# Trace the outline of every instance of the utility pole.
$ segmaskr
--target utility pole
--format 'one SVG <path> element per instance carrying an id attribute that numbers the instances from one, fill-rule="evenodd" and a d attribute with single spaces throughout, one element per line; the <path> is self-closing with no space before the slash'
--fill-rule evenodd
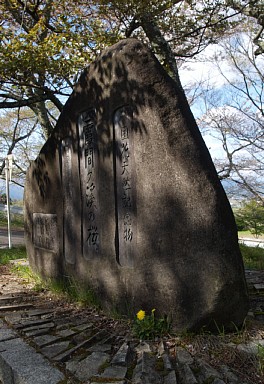
<path id="1" fill-rule="evenodd" d="M 11 227 L 10 208 L 10 198 L 9 183 L 11 179 L 12 173 L 12 163 L 13 155 L 11 154 L 7 156 L 7 157 L 5 160 L 5 170 L 6 182 L 6 186 L 7 206 L 7 210 L 8 230 L 8 239 L 9 249 L 13 248 L 12 247 L 11 238 Z"/>

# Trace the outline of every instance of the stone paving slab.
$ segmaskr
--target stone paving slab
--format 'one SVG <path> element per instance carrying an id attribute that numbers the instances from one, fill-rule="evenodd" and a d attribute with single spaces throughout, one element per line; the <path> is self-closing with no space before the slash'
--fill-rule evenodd
<path id="1" fill-rule="evenodd" d="M 175 371 L 170 371 L 172 372 L 169 372 L 167 376 L 164 377 L 164 384 L 177 384 L 177 379 Z"/>
<path id="2" fill-rule="evenodd" d="M 55 326 L 53 322 L 46 322 L 48 323 L 44 322 L 46 323 L 41 323 L 33 325 L 28 326 L 23 329 L 23 332 L 27 333 L 28 332 L 47 328 L 53 328 Z"/>
<path id="3" fill-rule="evenodd" d="M 130 350 L 128 343 L 123 343 L 122 345 L 113 358 L 111 362 L 111 364 L 115 365 L 126 366 L 128 362 L 129 358 Z"/>
<path id="4" fill-rule="evenodd" d="M 18 304 L 16 305 L 4 306 L 0 306 L 0 311 L 5 311 L 3 312 L 18 310 L 24 309 L 28 309 L 33 307 L 33 304 Z"/>
<path id="5" fill-rule="evenodd" d="M 54 343 L 51 345 L 46 346 L 42 348 L 41 348 L 40 352 L 49 358 L 52 358 L 63 352 L 68 349 L 70 342 L 68 341 L 63 341 L 61 342 Z"/>
<path id="6" fill-rule="evenodd" d="M 123 380 L 121 381 L 112 381 L 112 379 L 109 383 L 109 381 L 106 381 L 102 382 L 102 381 L 99 383 L 106 384 L 127 384 L 127 382 Z M 94 382 L 96 381 L 92 381 L 90 382 L 89 380 L 89 384 L 98 384 L 98 381 Z"/>
<path id="7" fill-rule="evenodd" d="M 67 363 L 66 364 L 66 368 L 76 376 L 79 380 L 83 381 L 88 380 L 92 377 L 98 374 L 98 371 L 100 367 L 101 367 L 110 360 L 110 356 L 107 354 L 103 352 L 94 352 L 86 358 L 80 361 L 74 361 L 74 360 Z"/>
<path id="8" fill-rule="evenodd" d="M 8 340 L 0 343 L 0 378 L 4 384 L 54 384 L 58 383 L 65 378 L 64 374 L 50 364 L 42 355 L 38 353 L 21 339 L 19 338 Z"/>
<path id="9" fill-rule="evenodd" d="M 216 369 L 210 366 L 207 362 L 191 353 L 187 346 L 175 345 L 171 351 L 165 341 L 141 342 L 129 339 L 126 335 L 121 336 L 113 330 L 113 334 L 104 326 L 104 322 L 98 322 L 97 316 L 86 318 L 72 316 L 70 311 L 56 313 L 52 310 L 34 306 L 33 308 L 0 313 L 0 384 L 81 384 L 94 384 L 99 382 L 103 384 L 202 384 L 250 384 L 239 380 L 236 372 L 226 366 Z M 253 344 L 248 343 L 236 345 L 229 345 L 230 349 L 252 356 L 256 356 L 258 344 L 264 345 L 264 335 L 262 340 L 255 340 Z M 16 300 L 15 294 L 10 296 L 10 301 L 5 302 L 6 308 L 12 304 L 12 300 Z M 255 306 L 259 309 L 259 300 Z M 24 341 L 29 340 L 30 345 Z M 254 307 L 252 313 L 254 317 Z"/>
<path id="10" fill-rule="evenodd" d="M 62 338 L 52 335 L 48 335 L 50 334 L 46 335 L 45 335 L 34 337 L 34 343 L 40 347 L 44 347 L 48 345 L 56 342 L 60 340 Z"/>
<path id="11" fill-rule="evenodd" d="M 14 328 L 17 329 L 21 329 L 23 328 L 24 332 L 27 327 L 46 324 L 50 322 L 52 320 L 48 319 L 43 319 L 27 320 L 29 319 L 23 320 L 21 319 L 20 323 L 18 324 L 13 324 Z"/>
<path id="12" fill-rule="evenodd" d="M 107 368 L 106 368 L 102 374 L 101 373 L 100 377 L 105 378 L 116 378 L 117 380 L 124 379 L 126 379 L 125 378 L 127 371 L 127 367 L 121 366 L 111 366 Z"/>

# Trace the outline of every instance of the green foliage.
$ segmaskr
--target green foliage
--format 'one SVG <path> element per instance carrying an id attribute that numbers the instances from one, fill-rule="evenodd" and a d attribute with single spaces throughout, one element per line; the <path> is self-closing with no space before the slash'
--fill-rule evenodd
<path id="1" fill-rule="evenodd" d="M 98 308 L 100 307 L 100 303 L 93 290 L 83 283 L 78 281 L 72 277 L 65 277 L 62 279 L 41 279 L 41 286 L 59 296 L 63 295 L 67 299 L 73 302 L 78 303 L 83 306 L 92 306 Z"/>
<path id="2" fill-rule="evenodd" d="M 8 264 L 11 260 L 22 259 L 27 258 L 26 249 L 24 246 L 19 246 L 21 247 L 14 247 L 10 249 L 0 249 L 0 264 L 4 265 Z"/>
<path id="3" fill-rule="evenodd" d="M 45 289 L 49 290 L 56 294 L 61 295 L 65 295 L 70 300 L 78 303 L 84 306 L 93 306 L 98 308 L 100 307 L 99 302 L 94 292 L 87 285 L 80 282 L 76 280 L 72 277 L 68 277 L 63 279 L 47 279 L 45 280 L 35 273 L 34 273 L 30 267 L 21 263 L 17 262 L 11 266 L 11 270 L 17 274 L 22 278 L 35 283 L 34 288 L 37 291 Z M 10 261 L 20 259 L 26 259 L 27 257 L 26 248 L 23 246 L 19 247 L 14 247 L 10 249 L 0 249 L 0 265 L 6 265 L 10 263 Z"/>
<path id="4" fill-rule="evenodd" d="M 4 2 L 0 7 L 3 21 L 0 25 L 0 31 L 3 37 L 0 49 L 2 60 L 0 60 L 0 72 L 4 79 L 15 78 L 19 81 L 23 80 L 26 84 L 32 81 L 40 86 L 47 73 L 55 87 L 60 88 L 65 79 L 74 74 L 92 60 L 98 50 L 116 41 L 118 32 L 115 26 L 116 22 L 109 23 L 107 14 L 101 14 L 105 9 L 99 9 L 97 1 L 84 2 L 79 0 L 72 2 L 64 0 L 42 0 L 36 4 L 29 1 L 24 4 L 16 0 Z"/>
<path id="5" fill-rule="evenodd" d="M 16 263 L 12 265 L 11 270 L 18 273 L 22 278 L 34 279 L 35 277 L 36 276 L 28 265 L 24 265 L 23 263 L 16 262 Z"/>
<path id="6" fill-rule="evenodd" d="M 6 204 L 7 202 L 7 198 L 6 193 L 2 193 L 1 195 L 0 193 L 0 204 Z"/>
<path id="7" fill-rule="evenodd" d="M 24 216 L 19 214 L 11 214 L 11 228 L 14 227 L 22 229 L 24 228 Z M 3 226 L 7 227 L 7 217 L 5 212 L 0 211 L 0 226 Z"/>
<path id="8" fill-rule="evenodd" d="M 54 94 L 65 94 L 65 82 L 79 70 L 84 68 L 105 47 L 111 45 L 126 36 L 134 36 L 146 41 L 142 28 L 143 17 L 156 22 L 163 36 L 169 35 L 172 48 L 179 54 L 191 55 L 201 50 L 207 45 L 215 40 L 233 25 L 238 23 L 238 17 L 234 20 L 229 20 L 230 10 L 224 2 L 209 1 L 201 6 L 189 1 L 151 0 L 115 0 L 111 2 L 103 0 L 84 2 L 80 0 L 73 1 L 63 0 L 47 0 L 22 2 L 17 0 L 7 0 L 0 5 L 0 31 L 2 38 L 0 45 L 0 75 L 2 80 L 10 82 L 16 86 L 21 84 L 25 94 L 29 97 L 37 96 L 40 89 L 45 100 L 49 99 L 54 102 Z M 53 89 L 46 88 L 52 83 Z M 30 92 L 26 89 L 30 86 Z"/>
<path id="9" fill-rule="evenodd" d="M 78 74 L 106 47 L 113 44 L 126 37 L 135 37 L 149 44 L 160 62 L 169 73 L 176 78 L 177 68 L 175 57 L 191 57 L 204 50 L 207 45 L 214 43 L 241 24 L 242 18 L 232 8 L 232 4 L 222 0 L 217 1 L 211 0 L 204 2 L 160 0 L 114 0 L 110 2 L 105 0 L 76 1 L 62 0 L 6 0 L 0 2 L 0 71 L 1 87 L 0 108 L 5 111 L 9 108 L 22 111 L 17 123 L 1 125 L 16 133 L 13 142 L 7 147 L 18 146 L 17 130 L 23 130 L 19 136 L 20 145 L 23 140 L 28 143 L 28 137 L 40 126 L 45 137 L 49 136 L 53 130 L 59 113 L 62 109 L 65 98 L 71 93 Z M 25 124 L 24 107 L 28 107 L 28 116 L 26 120 L 31 128 L 25 130 L 21 125 L 21 121 Z M 36 157 L 29 153 L 21 163 Z M 21 170 L 21 164 L 16 168 Z M 30 152 L 27 145 L 26 151 Z"/>
<path id="10" fill-rule="evenodd" d="M 250 231 L 248 230 L 244 230 L 242 231 L 238 231 L 238 237 L 240 238 L 244 238 L 249 237 L 247 238 L 252 238 L 253 241 L 254 239 L 253 240 L 252 235 Z M 259 234 L 259 239 L 263 239 L 264 241 L 264 234 L 260 235 Z"/>
<path id="11" fill-rule="evenodd" d="M 82 305 L 85 306 L 91 306 L 99 308 L 101 306 L 100 305 L 99 301 L 94 292 L 91 288 L 90 288 L 86 286 L 88 285 L 78 281 L 72 277 L 69 277 L 64 280 L 63 288 L 66 293 L 71 300 L 77 302 Z"/>
<path id="12" fill-rule="evenodd" d="M 235 219 L 238 232 L 239 231 L 245 231 L 247 230 L 247 226 L 244 219 L 242 215 L 236 213 L 236 211 L 234 211 Z"/>
<path id="13" fill-rule="evenodd" d="M 152 309 L 151 314 L 146 316 L 145 311 L 141 310 L 138 312 L 135 320 L 132 326 L 132 330 L 135 335 L 142 340 L 147 340 L 153 339 L 156 337 L 161 337 L 165 335 L 169 332 L 171 326 L 171 322 L 169 321 L 167 315 L 159 319 L 155 317 L 155 309 Z"/>
<path id="14" fill-rule="evenodd" d="M 264 346 L 260 344 L 258 346 L 258 350 L 257 355 L 259 363 L 259 371 L 262 376 L 264 373 Z"/>
<path id="15" fill-rule="evenodd" d="M 253 269 L 262 270 L 264 269 L 264 249 L 259 247 L 250 247 L 243 244 L 240 244 L 240 248 L 242 255 L 245 267 L 249 269 Z"/>
<path id="16" fill-rule="evenodd" d="M 14 227 L 22 229 L 24 228 L 24 219 L 23 215 L 17 214 L 11 214 L 11 229 Z M 0 212 L 0 225 L 3 226 L 7 227 L 7 217 L 5 213 L 4 212 Z"/>
<path id="17" fill-rule="evenodd" d="M 6 226 L 7 224 L 7 220 L 6 216 L 4 212 L 0 211 L 0 225 Z"/>
<path id="18" fill-rule="evenodd" d="M 245 202 L 241 208 L 236 210 L 234 213 L 238 228 L 248 229 L 253 235 L 257 238 L 264 233 L 264 206 L 254 199 L 248 202 Z"/>

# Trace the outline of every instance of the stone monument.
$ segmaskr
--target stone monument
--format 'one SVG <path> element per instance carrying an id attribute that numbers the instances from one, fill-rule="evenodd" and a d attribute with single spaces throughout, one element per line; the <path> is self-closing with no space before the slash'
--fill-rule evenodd
<path id="1" fill-rule="evenodd" d="M 171 314 L 177 329 L 198 329 L 203 326 L 241 324 L 247 313 L 248 301 L 243 264 L 239 249 L 235 222 L 230 206 L 211 159 L 183 93 L 166 73 L 152 54 L 142 43 L 134 39 L 127 39 L 104 51 L 99 58 L 85 70 L 64 108 L 54 131 L 43 147 L 38 157 L 28 169 L 25 193 L 26 244 L 31 267 L 43 276 L 57 279 L 69 276 L 87 285 L 87 289 L 93 289 L 104 307 L 116 308 L 119 312 L 132 314 L 141 309 L 148 311 L 154 308 L 161 314 Z"/>

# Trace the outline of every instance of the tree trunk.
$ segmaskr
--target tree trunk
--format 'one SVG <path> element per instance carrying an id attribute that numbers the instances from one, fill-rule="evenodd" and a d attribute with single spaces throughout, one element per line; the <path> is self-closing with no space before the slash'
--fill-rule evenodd
<path id="1" fill-rule="evenodd" d="M 165 64 L 169 70 L 169 75 L 173 78 L 176 83 L 179 90 L 183 91 L 183 89 L 179 78 L 178 69 L 174 54 L 171 49 L 170 45 L 168 43 L 165 39 L 155 21 L 148 15 L 141 16 L 140 23 L 150 42 L 152 46 L 154 52 L 155 52 L 163 59 Z"/>

